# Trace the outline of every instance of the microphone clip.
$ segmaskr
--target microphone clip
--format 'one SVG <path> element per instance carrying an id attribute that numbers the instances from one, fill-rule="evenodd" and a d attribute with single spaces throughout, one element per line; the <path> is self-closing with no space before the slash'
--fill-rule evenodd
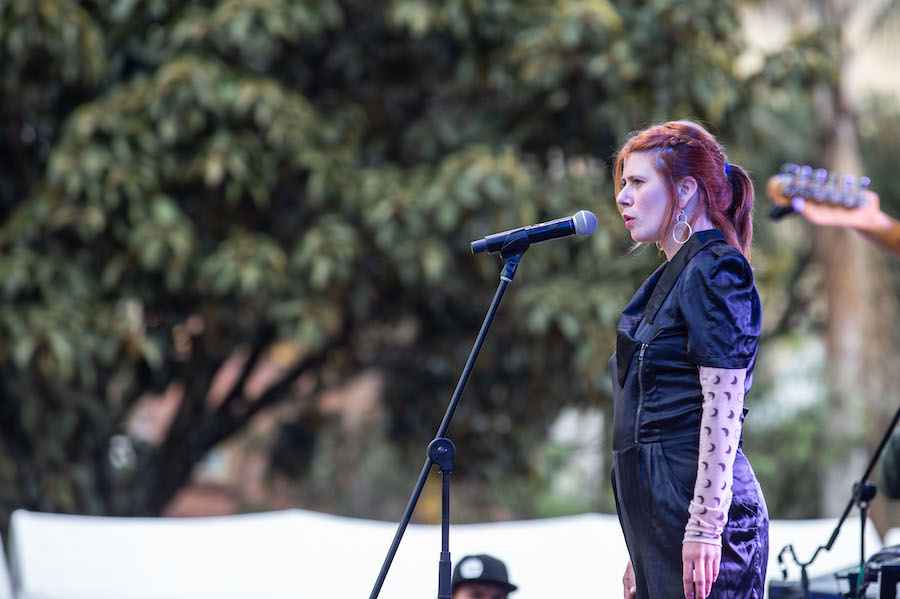
<path id="1" fill-rule="evenodd" d="M 531 244 L 526 230 L 520 230 L 512 233 L 507 237 L 500 251 L 501 257 L 506 265 L 500 276 L 501 279 L 507 282 L 511 282 L 514 276 L 521 257 Z"/>

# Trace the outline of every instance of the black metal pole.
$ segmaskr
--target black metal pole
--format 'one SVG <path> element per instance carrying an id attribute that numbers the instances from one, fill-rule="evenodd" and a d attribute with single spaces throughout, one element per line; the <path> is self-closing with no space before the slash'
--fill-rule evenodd
<path id="1" fill-rule="evenodd" d="M 505 265 L 500 274 L 500 282 L 456 387 L 435 438 L 436 439 L 445 437 L 454 413 L 459 402 L 472 370 L 506 289 L 513 278 L 521 257 L 529 246 L 526 232 L 518 232 L 510 235 L 500 253 Z M 424 464 L 373 588 L 370 594 L 370 599 L 376 599 L 379 594 L 420 495 L 424 487 L 429 472 L 435 461 L 429 455 Z"/>
<path id="2" fill-rule="evenodd" d="M 455 456 L 455 447 L 450 439 L 438 438 L 431 442 L 428 449 L 428 453 L 434 463 L 438 466 L 442 479 L 442 523 L 441 550 L 439 564 L 438 599 L 451 599 L 452 590 L 451 579 L 452 569 L 451 556 L 449 548 L 450 478 L 453 468 L 453 463 Z"/>
<path id="3" fill-rule="evenodd" d="M 857 505 L 862 513 L 861 550 L 861 559 L 864 564 L 864 539 L 865 511 L 868 507 L 868 503 L 876 494 L 875 486 L 867 482 L 892 434 L 900 419 L 900 407 L 898 407 L 879 444 L 871 458 L 859 482 L 854 484 L 852 495 L 837 523 L 826 545 L 819 546 L 807 562 L 799 562 L 792 546 L 788 545 L 781 552 L 789 548 L 795 562 L 801 567 L 801 581 L 805 599 L 809 597 L 808 577 L 806 575 L 806 567 L 812 563 L 823 549 L 830 551 L 835 543 L 841 528 L 854 505 Z"/>

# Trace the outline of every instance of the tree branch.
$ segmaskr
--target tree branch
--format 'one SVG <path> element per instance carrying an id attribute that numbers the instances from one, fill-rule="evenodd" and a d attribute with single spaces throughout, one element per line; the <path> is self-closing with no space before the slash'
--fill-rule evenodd
<path id="1" fill-rule="evenodd" d="M 771 337 L 775 336 L 788 329 L 795 316 L 808 308 L 810 302 L 798 292 L 799 283 L 808 270 L 809 267 L 812 262 L 813 251 L 810 247 L 801 257 L 798 264 L 787 285 L 788 293 L 787 304 L 784 310 L 779 317 L 776 325 L 770 332 L 763 335 L 761 339 L 761 343 L 767 342 Z"/>
<path id="2" fill-rule="evenodd" d="M 264 409 L 276 404 L 287 396 L 290 389 L 304 373 L 321 368 L 333 352 L 341 347 L 348 345 L 353 327 L 349 318 L 339 333 L 325 344 L 320 350 L 297 363 L 276 382 L 271 385 L 257 400 L 247 406 L 243 412 L 238 413 L 220 408 L 206 426 L 199 427 L 197 442 L 207 450 L 211 448 L 244 426 L 257 414 Z"/>
<path id="3" fill-rule="evenodd" d="M 255 342 L 249 355 L 243 365 L 240 375 L 231 388 L 220 406 L 219 411 L 231 411 L 239 403 L 238 399 L 244 399 L 243 390 L 249 377 L 258 363 L 263 353 L 270 345 L 275 338 L 276 330 L 274 326 L 270 323 L 266 323 L 261 326 Z"/>

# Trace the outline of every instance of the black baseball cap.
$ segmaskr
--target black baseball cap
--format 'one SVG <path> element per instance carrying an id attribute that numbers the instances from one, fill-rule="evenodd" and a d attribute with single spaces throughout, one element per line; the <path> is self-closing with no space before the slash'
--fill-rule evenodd
<path id="1" fill-rule="evenodd" d="M 460 585 L 466 583 L 481 583 L 495 585 L 502 588 L 508 593 L 515 591 L 519 587 L 509 582 L 507 568 L 501 560 L 486 554 L 465 556 L 457 563 L 452 574 L 451 585 L 453 592 Z"/>

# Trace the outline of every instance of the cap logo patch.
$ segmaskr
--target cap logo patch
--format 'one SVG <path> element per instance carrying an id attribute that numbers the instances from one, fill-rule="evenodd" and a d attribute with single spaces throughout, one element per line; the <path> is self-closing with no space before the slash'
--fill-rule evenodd
<path id="1" fill-rule="evenodd" d="M 468 579 L 474 579 L 480 577 L 484 570 L 484 564 L 479 558 L 469 558 L 461 562 L 459 572 L 462 577 Z"/>

